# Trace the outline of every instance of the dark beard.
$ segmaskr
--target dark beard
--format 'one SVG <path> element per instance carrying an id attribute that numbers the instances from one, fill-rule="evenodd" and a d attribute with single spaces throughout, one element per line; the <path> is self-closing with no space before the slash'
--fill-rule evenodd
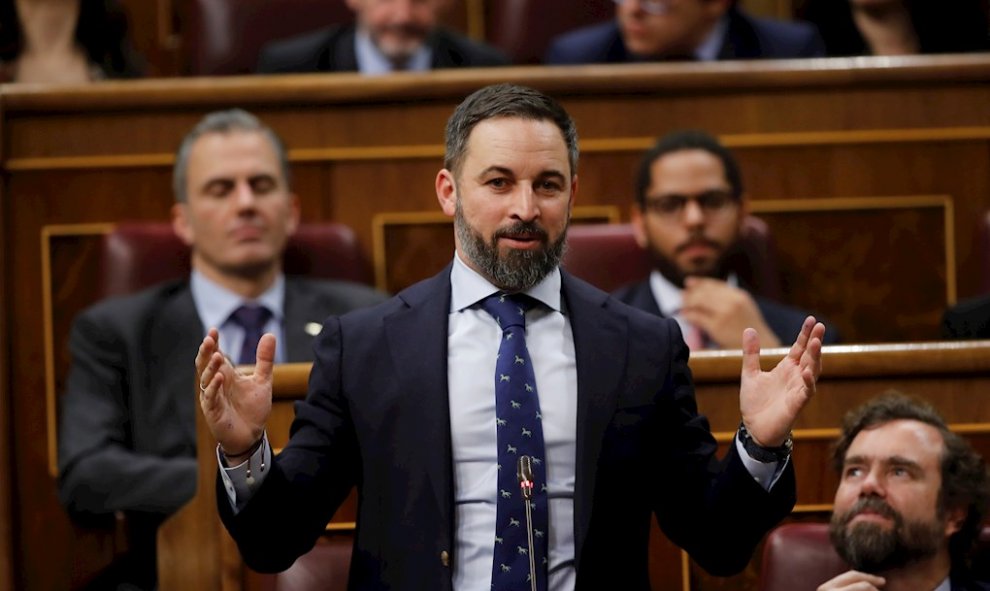
<path id="1" fill-rule="evenodd" d="M 558 267 L 566 248 L 566 225 L 560 237 L 552 244 L 548 244 L 548 236 L 545 230 L 534 222 L 519 222 L 509 227 L 497 230 L 489 243 L 473 229 L 464 217 L 459 199 L 455 206 L 454 226 L 463 252 L 488 280 L 501 289 L 510 292 L 521 292 L 535 286 Z M 543 246 L 539 251 L 510 249 L 505 255 L 500 255 L 497 242 L 500 237 L 521 233 L 526 233 L 539 238 Z"/>
<path id="2" fill-rule="evenodd" d="M 873 574 L 878 574 L 932 557 L 936 554 L 943 539 L 944 522 L 940 516 L 931 522 L 905 521 L 902 515 L 877 497 L 865 497 L 859 501 L 848 511 L 841 515 L 833 514 L 829 528 L 831 541 L 839 555 L 855 570 Z M 865 509 L 870 509 L 893 520 L 893 527 L 888 529 L 873 523 L 861 523 L 849 528 L 849 521 Z"/>
<path id="3" fill-rule="evenodd" d="M 738 243 L 727 248 L 716 262 L 714 269 L 709 273 L 701 273 L 685 274 L 672 260 L 667 258 L 652 246 L 647 246 L 646 251 L 651 261 L 653 268 L 660 272 L 668 281 L 683 290 L 684 286 L 684 281 L 687 276 L 705 276 L 725 280 L 738 263 L 743 255 Z"/>

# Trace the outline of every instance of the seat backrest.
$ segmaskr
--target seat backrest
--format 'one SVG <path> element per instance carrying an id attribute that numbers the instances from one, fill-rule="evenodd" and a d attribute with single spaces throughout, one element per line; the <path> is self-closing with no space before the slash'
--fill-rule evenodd
<path id="1" fill-rule="evenodd" d="M 101 256 L 103 297 L 131 293 L 163 281 L 187 277 L 191 269 L 190 250 L 174 233 L 171 224 L 166 222 L 121 222 L 103 239 Z M 353 231 L 346 224 L 330 223 L 301 224 L 289 241 L 283 259 L 283 267 L 286 274 L 328 279 L 344 279 L 367 284 L 372 284 L 372 273 Z"/>
<path id="2" fill-rule="evenodd" d="M 767 536 L 764 546 L 758 591 L 814 591 L 823 583 L 849 569 L 848 565 L 836 553 L 830 541 L 827 523 L 789 523 L 777 527 Z M 972 560 L 974 576 L 979 580 L 986 580 L 990 572 L 990 524 L 984 524 Z"/>
<path id="3" fill-rule="evenodd" d="M 288 570 L 272 575 L 262 575 L 257 578 L 256 588 L 260 591 L 346 591 L 348 583 L 348 576 L 354 536 L 335 533 L 320 539 L 312 550 L 297 559 Z"/>
<path id="4" fill-rule="evenodd" d="M 183 39 L 187 73 L 194 75 L 225 75 L 250 73 L 254 71 L 261 48 L 270 41 L 303 33 L 335 24 L 353 22 L 354 16 L 343 0 L 187 0 L 183 5 Z"/>
<path id="5" fill-rule="evenodd" d="M 499 0 L 486 3 L 485 23 L 487 41 L 507 54 L 515 64 L 533 64 L 540 63 L 551 39 L 558 35 L 574 29 L 613 18 L 615 13 L 615 6 L 613 0 L 585 0 L 578 2 L 571 0 Z"/>
<path id="6" fill-rule="evenodd" d="M 651 270 L 651 263 L 648 255 L 635 241 L 632 227 L 627 224 L 588 224 L 571 226 L 568 232 L 568 247 L 562 264 L 568 271 L 606 291 L 610 292 L 626 284 L 644 280 Z M 728 264 L 739 276 L 741 281 L 756 293 L 772 299 L 779 298 L 781 291 L 775 252 L 769 228 L 764 221 L 753 216 L 746 216 L 740 238 L 740 247 Z"/>
<path id="7" fill-rule="evenodd" d="M 768 536 L 765 542 L 760 575 L 760 591 L 815 591 L 820 584 L 845 571 L 849 568 L 836 553 L 830 542 L 827 523 L 788 523 L 775 528 Z"/>

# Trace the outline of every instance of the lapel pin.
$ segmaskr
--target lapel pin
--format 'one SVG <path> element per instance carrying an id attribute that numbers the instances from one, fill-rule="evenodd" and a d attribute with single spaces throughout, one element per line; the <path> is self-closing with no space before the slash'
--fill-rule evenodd
<path id="1" fill-rule="evenodd" d="M 304 331 L 311 336 L 316 336 L 320 333 L 322 329 L 322 324 L 315 322 L 308 322 L 304 327 Z"/>

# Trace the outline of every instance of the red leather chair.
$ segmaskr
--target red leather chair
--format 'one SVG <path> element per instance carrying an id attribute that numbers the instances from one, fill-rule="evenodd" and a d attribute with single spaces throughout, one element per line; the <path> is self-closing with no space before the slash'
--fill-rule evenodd
<path id="1" fill-rule="evenodd" d="M 163 281 L 185 277 L 191 272 L 190 249 L 174 234 L 171 224 L 166 222 L 123 222 L 116 225 L 112 232 L 105 236 L 102 246 L 103 296 L 124 295 Z M 301 224 L 289 241 L 284 256 L 283 267 L 286 274 L 331 279 L 344 279 L 373 285 L 372 273 L 354 233 L 348 226 L 337 223 Z"/>
<path id="2" fill-rule="evenodd" d="M 333 533 L 320 539 L 311 551 L 297 559 L 295 563 L 287 570 L 276 574 L 252 575 L 249 588 L 259 591 L 346 591 L 353 540 L 350 534 Z"/>
<path id="3" fill-rule="evenodd" d="M 487 41 L 505 52 L 515 64 L 533 64 L 540 63 L 551 39 L 557 35 L 581 27 L 613 18 L 615 13 L 613 0 L 585 0 L 578 2 L 571 0 L 498 0 L 486 2 L 485 24 Z"/>
<path id="4" fill-rule="evenodd" d="M 765 541 L 759 585 L 759 591 L 815 591 L 819 585 L 844 572 L 849 568 L 837 554 L 830 542 L 827 523 L 792 523 L 779 526 L 770 533 Z M 981 580 L 989 575 L 990 565 L 990 525 L 984 525 L 972 560 L 974 575 Z"/>
<path id="5" fill-rule="evenodd" d="M 188 0 L 183 6 L 181 18 L 184 27 L 183 38 L 187 72 L 192 75 L 225 75 L 250 73 L 254 71 L 261 48 L 270 41 L 303 33 L 333 24 L 353 22 L 354 16 L 343 0 Z"/>
<path id="6" fill-rule="evenodd" d="M 571 226 L 568 232 L 568 248 L 562 264 L 568 271 L 606 291 L 612 291 L 626 284 L 643 280 L 652 269 L 648 254 L 636 244 L 631 226 L 627 224 L 589 224 Z M 770 229 L 764 221 L 753 216 L 745 218 L 740 240 L 740 250 L 731 257 L 730 264 L 743 282 L 759 294 L 771 298 L 778 298 L 780 294 L 780 282 Z"/>

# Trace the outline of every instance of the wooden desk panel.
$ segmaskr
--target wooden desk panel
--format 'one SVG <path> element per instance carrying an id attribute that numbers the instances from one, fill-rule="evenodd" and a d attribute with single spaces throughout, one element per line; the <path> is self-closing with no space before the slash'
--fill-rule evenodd
<path id="1" fill-rule="evenodd" d="M 990 453 L 990 421 L 973 424 L 975 417 L 990 417 L 990 340 L 967 343 L 944 343 L 832 347 L 825 348 L 823 364 L 826 372 L 816 395 L 803 412 L 795 433 L 794 461 L 798 483 L 798 503 L 795 515 L 826 520 L 838 480 L 831 469 L 829 447 L 837 435 L 842 416 L 850 409 L 892 387 L 930 400 L 960 434 L 964 434 L 982 453 Z M 212 450 L 216 447 L 198 412 L 199 441 L 201 485 L 194 500 L 167 523 L 160 535 L 160 565 L 168 565 L 169 578 L 162 581 L 162 589 L 215 589 L 240 590 L 242 580 L 253 580 L 242 573 L 236 553 L 215 512 L 214 482 L 216 466 Z M 696 355 L 691 362 L 700 410 L 709 416 L 723 455 L 738 423 L 738 377 L 741 366 L 740 352 L 707 352 Z M 709 577 L 674 546 L 654 526 L 651 535 L 650 574 L 654 588 L 711 591 L 716 589 L 753 590 L 759 574 L 759 550 L 744 573 L 727 579 Z M 309 364 L 277 366 L 275 377 L 276 420 L 268 425 L 273 441 L 283 441 L 288 428 L 286 411 L 291 402 L 305 396 Z M 212 565 L 203 561 L 201 548 L 188 536 L 210 536 L 207 548 L 220 548 Z M 767 350 L 762 359 L 765 368 L 771 367 L 786 351 L 782 349 Z M 353 514 L 353 505 L 347 505 L 333 521 L 339 523 Z M 227 565 L 222 573 L 218 565 Z"/>
<path id="2" fill-rule="evenodd" d="M 99 543 L 79 538 L 56 501 L 45 446 L 19 443 L 50 440 L 45 397 L 46 320 L 38 309 L 43 299 L 41 229 L 52 224 L 110 223 L 125 219 L 162 219 L 168 213 L 171 154 L 183 134 L 207 111 L 236 105 L 252 110 L 286 137 L 306 220 L 334 219 L 353 226 L 371 261 L 375 259 L 372 218 L 380 212 L 436 212 L 432 183 L 442 158 L 442 126 L 454 106 L 468 93 L 487 83 L 506 80 L 532 85 L 558 97 L 578 121 L 582 148 L 580 205 L 613 207 L 625 214 L 631 199 L 631 170 L 654 137 L 679 127 L 704 127 L 721 136 L 739 155 L 753 201 L 853 197 L 948 196 L 954 207 L 955 287 L 950 269 L 918 269 L 934 278 L 907 322 L 885 323 L 882 334 L 870 334 L 870 324 L 849 316 L 850 334 L 870 341 L 889 337 L 898 328 L 914 339 L 933 327 L 944 294 L 974 295 L 980 285 L 974 221 L 990 204 L 990 58 L 983 56 L 942 57 L 558 68 L 515 68 L 400 75 L 371 79 L 352 74 L 187 80 L 153 80 L 48 90 L 7 86 L 0 89 L 0 284 L 0 327 L 18 339 L 0 339 L 0 409 L 10 430 L 9 462 L 0 461 L 0 479 L 13 483 L 9 510 L 0 513 L 0 558 L 17 556 L 13 586 L 20 589 L 70 588 L 94 570 L 82 548 Z M 777 245 L 790 254 L 798 276 L 814 271 L 817 252 L 804 253 L 782 229 Z M 62 290 L 64 312 L 89 304 L 85 290 Z M 838 299 L 821 311 L 838 322 L 859 303 Z M 948 245 L 943 228 L 932 229 L 917 240 Z M 796 304 L 818 303 L 796 288 L 788 293 Z M 63 351 L 62 336 L 52 333 L 48 347 Z M 897 298 L 872 304 L 896 308 Z M 72 268 L 70 251 L 63 251 L 65 268 Z M 918 227 L 927 231 L 933 222 L 926 217 Z M 64 287 L 68 278 L 56 277 L 55 284 Z"/>

